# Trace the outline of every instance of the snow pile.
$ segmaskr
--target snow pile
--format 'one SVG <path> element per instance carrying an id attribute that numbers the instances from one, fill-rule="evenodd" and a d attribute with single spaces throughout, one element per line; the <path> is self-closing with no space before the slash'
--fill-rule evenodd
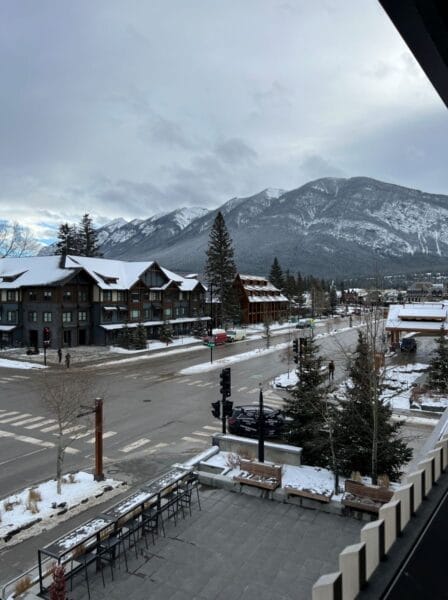
<path id="1" fill-rule="evenodd" d="M 37 364 L 23 361 L 18 361 L 0 358 L 0 367 L 16 369 L 37 369 L 48 368 L 41 364 Z"/>
<path id="2" fill-rule="evenodd" d="M 0 539 L 6 541 L 14 535 L 13 539 L 10 543 L 16 543 L 41 531 L 56 526 L 61 519 L 62 513 L 82 504 L 84 509 L 96 503 L 95 499 L 101 497 L 105 491 L 121 492 L 122 482 L 110 479 L 99 482 L 95 481 L 92 474 L 84 472 L 78 472 L 65 477 L 60 496 L 56 491 L 56 480 L 47 481 L 31 487 L 0 501 Z M 31 529 L 26 529 L 39 522 L 39 527 Z M 74 515 L 72 511 L 70 517 Z"/>
<path id="3" fill-rule="evenodd" d="M 289 372 L 281 374 L 274 378 L 271 383 L 271 386 L 275 388 L 286 388 L 295 386 L 298 382 L 299 379 L 296 371 L 293 370 Z"/>
<path id="4" fill-rule="evenodd" d="M 394 409 L 410 409 L 410 393 L 413 385 L 416 381 L 428 367 L 428 364 L 418 363 L 391 367 L 386 370 L 384 382 L 385 388 L 381 397 L 391 404 Z"/>

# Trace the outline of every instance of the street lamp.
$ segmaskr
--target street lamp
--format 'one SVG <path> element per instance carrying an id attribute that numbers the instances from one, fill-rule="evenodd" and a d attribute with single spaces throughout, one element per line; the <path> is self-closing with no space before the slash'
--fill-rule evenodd
<path id="1" fill-rule="evenodd" d="M 258 461 L 264 464 L 264 419 L 263 396 L 263 392 L 262 385 L 260 382 L 259 387 L 259 407 L 258 430 Z"/>

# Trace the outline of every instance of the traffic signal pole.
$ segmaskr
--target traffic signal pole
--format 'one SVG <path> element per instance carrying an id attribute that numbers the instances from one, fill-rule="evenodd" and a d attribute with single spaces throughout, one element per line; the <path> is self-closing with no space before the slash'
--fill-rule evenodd
<path id="1" fill-rule="evenodd" d="M 226 395 L 223 391 L 221 399 L 222 411 L 222 433 L 225 434 L 226 434 L 226 416 L 224 406 L 224 404 L 226 400 Z"/>
<path id="2" fill-rule="evenodd" d="M 95 481 L 102 481 L 105 479 L 103 471 L 103 400 L 100 398 L 96 398 L 95 401 L 95 473 L 94 477 Z"/>
<path id="3" fill-rule="evenodd" d="M 259 406 L 258 441 L 258 460 L 260 463 L 264 463 L 264 438 L 265 432 L 264 415 L 263 394 L 262 383 L 259 384 L 260 389 L 259 394 Z"/>

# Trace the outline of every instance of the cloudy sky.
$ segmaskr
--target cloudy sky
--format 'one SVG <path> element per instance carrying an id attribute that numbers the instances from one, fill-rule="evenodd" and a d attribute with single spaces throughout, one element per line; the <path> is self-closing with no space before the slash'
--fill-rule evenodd
<path id="1" fill-rule="evenodd" d="M 98 224 L 117 217 L 142 218 L 183 206 L 216 207 L 231 197 L 251 195 L 267 187 L 292 189 L 319 177 L 364 175 L 430 192 L 448 194 L 448 115 L 445 107 L 376 0 L 75 0 L 3 0 L 0 10 L 0 68 L 2 75 L 0 133 L 0 219 L 15 219 L 31 228 L 42 239 L 49 239 L 60 221 L 75 222 L 87 211 Z"/>

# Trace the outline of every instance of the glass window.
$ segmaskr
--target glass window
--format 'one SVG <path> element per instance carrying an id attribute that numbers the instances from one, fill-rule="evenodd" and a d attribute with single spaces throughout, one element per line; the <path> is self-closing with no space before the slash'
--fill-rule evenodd
<path id="1" fill-rule="evenodd" d="M 79 311 L 79 321 L 87 321 L 87 312 L 85 311 Z"/>
<path id="2" fill-rule="evenodd" d="M 179 300 L 183 300 L 183 292 L 179 292 Z"/>
<path id="3" fill-rule="evenodd" d="M 120 301 L 125 301 L 125 292 L 123 291 L 117 291 L 117 300 Z"/>
<path id="4" fill-rule="evenodd" d="M 140 316 L 140 311 L 138 310 L 131 310 L 131 318 L 134 319 L 138 319 Z"/>
<path id="5" fill-rule="evenodd" d="M 80 302 L 86 302 L 88 299 L 88 294 L 87 290 L 79 290 L 78 294 L 78 298 Z"/>
<path id="6" fill-rule="evenodd" d="M 145 310 L 144 308 L 144 318 L 145 320 L 149 320 L 150 318 L 150 309 L 146 308 Z"/>
<path id="7" fill-rule="evenodd" d="M 133 303 L 138 303 L 140 298 L 139 296 L 139 292 L 132 292 L 131 294 L 131 298 Z"/>
<path id="8" fill-rule="evenodd" d="M 16 291 L 14 290 L 7 290 L 7 300 L 11 301 L 12 300 L 16 300 Z"/>
<path id="9" fill-rule="evenodd" d="M 72 292 L 69 290 L 64 290 L 63 295 L 63 299 L 66 300 L 71 300 L 72 296 Z"/>
<path id="10" fill-rule="evenodd" d="M 31 322 L 37 322 L 37 312 L 35 311 L 29 311 L 28 316 L 28 320 Z"/>
<path id="11" fill-rule="evenodd" d="M 16 320 L 16 311 L 7 311 L 6 316 L 7 314 L 7 321 L 11 322 L 15 322 Z"/>
<path id="12" fill-rule="evenodd" d="M 52 291 L 50 290 L 44 290 L 43 294 L 44 300 L 51 300 L 52 296 Z"/>
<path id="13" fill-rule="evenodd" d="M 160 292 L 150 292 L 149 299 L 152 301 L 156 301 L 160 300 Z"/>
<path id="14" fill-rule="evenodd" d="M 28 293 L 28 297 L 30 301 L 36 301 L 37 299 L 37 293 L 34 291 L 29 291 Z"/>
<path id="15" fill-rule="evenodd" d="M 112 299 L 112 294 L 110 290 L 103 290 L 102 295 L 103 297 L 103 301 L 111 301 Z"/>
<path id="16" fill-rule="evenodd" d="M 52 312 L 43 312 L 43 321 L 46 322 L 52 322 Z"/>
<path id="17" fill-rule="evenodd" d="M 104 311 L 103 310 L 102 319 L 104 322 L 108 321 L 112 321 L 112 311 Z"/>
<path id="18" fill-rule="evenodd" d="M 172 312 L 171 308 L 166 308 L 165 307 L 164 312 L 165 317 L 171 317 Z"/>
<path id="19" fill-rule="evenodd" d="M 69 312 L 63 312 L 62 315 L 62 319 L 63 323 L 67 323 L 72 322 L 72 312 L 68 311 Z"/>

